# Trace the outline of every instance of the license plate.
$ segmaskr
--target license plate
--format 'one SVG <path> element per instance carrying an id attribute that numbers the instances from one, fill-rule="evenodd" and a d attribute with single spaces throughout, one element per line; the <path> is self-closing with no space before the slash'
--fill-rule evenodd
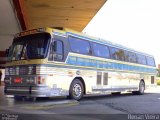
<path id="1" fill-rule="evenodd" d="M 14 81 L 14 83 L 22 83 L 22 79 L 20 78 L 16 78 Z"/>

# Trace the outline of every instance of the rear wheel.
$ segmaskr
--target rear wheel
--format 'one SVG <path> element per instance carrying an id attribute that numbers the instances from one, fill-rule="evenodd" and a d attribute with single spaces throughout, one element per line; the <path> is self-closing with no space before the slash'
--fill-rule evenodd
<path id="1" fill-rule="evenodd" d="M 145 84 L 144 81 L 141 80 L 139 85 L 139 89 L 138 93 L 139 95 L 143 95 L 144 93 L 145 88 Z"/>
<path id="2" fill-rule="evenodd" d="M 141 80 L 139 84 L 139 90 L 137 91 L 133 91 L 131 92 L 135 95 L 143 95 L 144 93 L 145 88 L 145 84 L 143 80 Z"/>
<path id="3" fill-rule="evenodd" d="M 84 91 L 84 87 L 82 83 L 79 79 L 75 79 L 71 84 L 69 92 L 69 98 L 72 99 L 79 100 L 83 97 Z"/>
<path id="4" fill-rule="evenodd" d="M 22 96 L 14 95 L 14 100 L 19 101 L 23 101 L 24 97 L 25 96 Z"/>

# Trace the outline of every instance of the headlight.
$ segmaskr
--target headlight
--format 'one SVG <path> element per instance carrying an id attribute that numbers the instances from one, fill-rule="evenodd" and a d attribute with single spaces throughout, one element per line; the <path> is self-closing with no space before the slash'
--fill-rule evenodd
<path id="1" fill-rule="evenodd" d="M 46 80 L 46 77 L 44 76 L 37 76 L 37 84 L 45 84 Z"/>
<path id="2" fill-rule="evenodd" d="M 4 79 L 4 83 L 7 84 L 11 84 L 11 78 L 7 77 L 5 78 Z"/>

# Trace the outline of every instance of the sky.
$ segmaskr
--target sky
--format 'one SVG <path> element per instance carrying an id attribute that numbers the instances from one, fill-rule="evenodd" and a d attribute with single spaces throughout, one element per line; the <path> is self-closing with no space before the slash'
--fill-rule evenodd
<path id="1" fill-rule="evenodd" d="M 160 0 L 108 0 L 99 11 L 96 15 L 90 22 L 83 31 L 84 32 L 89 35 L 100 38 L 108 40 L 112 42 L 117 43 L 130 48 L 143 52 L 150 54 L 154 56 L 156 61 L 156 65 L 160 63 Z"/>

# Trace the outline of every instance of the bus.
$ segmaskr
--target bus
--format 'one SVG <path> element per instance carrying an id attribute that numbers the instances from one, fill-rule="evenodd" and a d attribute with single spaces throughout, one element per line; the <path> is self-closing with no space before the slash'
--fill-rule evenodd
<path id="1" fill-rule="evenodd" d="M 14 36 L 13 42 L 9 50 L 8 57 L 8 61 L 6 65 L 5 72 L 5 84 L 4 91 L 6 95 L 10 95 L 34 98 L 41 97 L 66 96 L 71 99 L 80 100 L 84 95 L 95 94 L 111 94 L 125 92 L 131 92 L 134 94 L 144 94 L 144 90 L 148 88 L 156 85 L 155 77 L 156 75 L 156 69 L 154 57 L 151 55 L 128 48 L 118 44 L 113 43 L 109 41 L 97 38 L 92 37 L 83 33 L 77 32 L 73 30 L 65 28 L 58 27 L 52 28 L 47 27 L 45 28 L 41 28 L 24 31 L 19 33 Z"/>

